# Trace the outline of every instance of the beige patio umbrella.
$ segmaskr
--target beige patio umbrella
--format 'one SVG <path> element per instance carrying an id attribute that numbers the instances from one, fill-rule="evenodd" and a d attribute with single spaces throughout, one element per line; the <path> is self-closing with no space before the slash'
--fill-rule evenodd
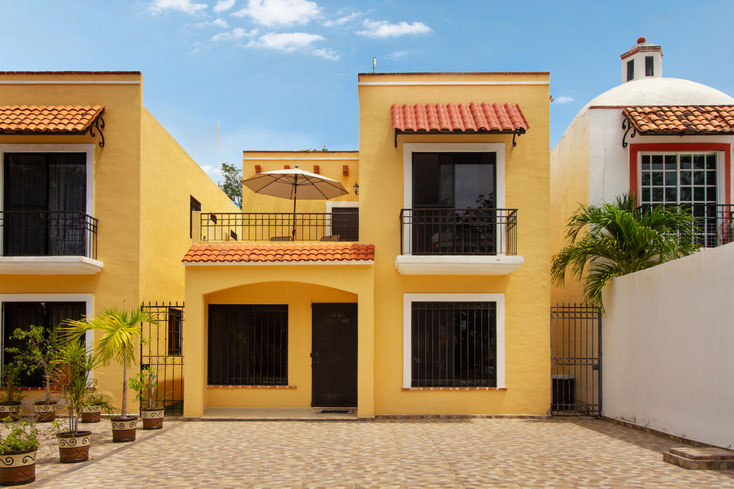
<path id="1" fill-rule="evenodd" d="M 296 228 L 296 204 L 298 199 L 307 200 L 328 200 L 348 193 L 341 183 L 335 180 L 313 173 L 302 170 L 297 166 L 293 169 L 278 170 L 260 173 L 243 181 L 246 186 L 257 193 L 293 200 L 293 222 L 292 239 L 295 240 Z"/>

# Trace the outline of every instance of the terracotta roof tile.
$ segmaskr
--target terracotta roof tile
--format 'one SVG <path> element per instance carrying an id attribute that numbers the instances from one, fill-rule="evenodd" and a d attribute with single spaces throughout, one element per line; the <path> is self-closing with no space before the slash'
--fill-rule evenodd
<path id="1" fill-rule="evenodd" d="M 16 105 L 14 106 L 0 106 L 0 133 L 10 134 L 15 133 L 35 134 L 52 133 L 84 133 L 104 110 L 104 107 L 99 105 L 87 106 L 40 106 Z"/>
<path id="2" fill-rule="evenodd" d="M 734 105 L 718 105 L 714 106 L 628 106 L 623 109 L 624 114 L 641 134 L 704 134 L 708 135 L 723 134 L 734 134 Z"/>
<path id="3" fill-rule="evenodd" d="M 374 245 L 370 244 L 348 243 L 320 244 L 292 244 L 288 243 L 280 244 L 258 243 L 256 244 L 197 244 L 192 246 L 183 258 L 183 263 L 230 262 L 242 263 L 247 262 L 308 262 L 331 261 L 363 261 L 374 260 Z"/>
<path id="4" fill-rule="evenodd" d="M 528 130 L 529 126 L 519 106 L 507 103 L 503 105 L 472 102 L 467 105 L 462 103 L 458 104 L 429 104 L 403 105 L 395 104 L 391 105 L 391 112 L 393 128 L 403 132 L 427 131 L 456 132 L 524 132 Z"/>

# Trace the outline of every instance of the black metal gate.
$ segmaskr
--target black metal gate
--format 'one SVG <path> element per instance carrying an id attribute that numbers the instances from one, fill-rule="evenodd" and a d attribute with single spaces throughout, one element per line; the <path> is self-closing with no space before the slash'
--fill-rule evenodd
<path id="1" fill-rule="evenodd" d="M 602 383 L 601 360 L 602 330 L 601 312 L 598 307 L 574 304 L 562 304 L 551 307 L 551 371 L 552 393 L 551 414 L 555 416 L 600 416 L 602 404 Z"/>
<path id="2" fill-rule="evenodd" d="M 150 313 L 154 319 L 158 322 L 158 326 L 143 322 L 140 361 L 141 370 L 149 366 L 157 371 L 158 377 L 157 401 L 165 407 L 166 414 L 183 414 L 183 357 L 182 353 L 184 310 L 184 304 L 157 302 L 142 303 L 142 308 Z"/>

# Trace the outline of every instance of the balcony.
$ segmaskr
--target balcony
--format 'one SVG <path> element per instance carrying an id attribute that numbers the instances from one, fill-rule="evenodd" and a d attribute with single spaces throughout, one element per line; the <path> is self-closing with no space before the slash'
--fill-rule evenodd
<path id="1" fill-rule="evenodd" d="M 217 242 L 230 241 L 237 242 L 270 241 L 274 242 L 289 241 L 359 241 L 359 227 L 358 216 L 353 213 L 231 213 L 207 213 L 201 212 L 199 222 L 199 236 L 201 242 Z"/>
<path id="2" fill-rule="evenodd" d="M 685 209 L 691 213 L 697 222 L 695 231 L 696 241 L 699 246 L 703 248 L 714 248 L 729 243 L 734 242 L 734 204 L 693 204 L 691 205 L 680 205 L 681 209 Z M 649 211 L 651 205 L 647 204 L 637 208 L 638 211 L 643 212 Z"/>
<path id="3" fill-rule="evenodd" d="M 0 257 L 0 274 L 97 274 L 102 268 L 102 262 L 97 260 L 97 234 L 98 220 L 82 212 L 68 211 L 32 211 L 0 211 L 0 232 L 2 236 L 2 253 Z"/>
<path id="4" fill-rule="evenodd" d="M 401 253 L 396 260 L 396 267 L 401 274 L 502 275 L 510 273 L 519 267 L 524 261 L 523 256 L 517 256 L 517 209 L 471 208 L 465 209 L 443 208 L 417 208 L 415 209 L 402 209 L 400 214 L 401 232 Z"/>

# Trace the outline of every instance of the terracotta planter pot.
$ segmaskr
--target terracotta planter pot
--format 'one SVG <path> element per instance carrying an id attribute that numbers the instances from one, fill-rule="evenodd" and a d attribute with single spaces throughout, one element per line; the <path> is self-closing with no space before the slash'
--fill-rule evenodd
<path id="1" fill-rule="evenodd" d="M 95 423 L 100 422 L 101 416 L 101 405 L 91 405 L 86 407 L 81 410 L 81 423 Z"/>
<path id="2" fill-rule="evenodd" d="M 9 452 L 0 456 L 0 485 L 7 486 L 26 484 L 35 481 L 36 455 L 36 450 L 31 451 L 15 452 Z"/>
<path id="3" fill-rule="evenodd" d="M 75 463 L 87 461 L 89 458 L 89 448 L 91 440 L 91 431 L 78 431 L 74 434 L 68 432 L 56 434 L 59 448 L 60 458 L 60 463 Z"/>
<path id="4" fill-rule="evenodd" d="M 126 417 L 112 417 L 111 422 L 113 433 L 113 442 L 126 442 L 135 441 L 136 436 L 137 416 L 128 416 Z"/>
<path id="5" fill-rule="evenodd" d="M 21 403 L 16 403 L 10 404 L 0 403 L 0 420 L 10 416 L 15 420 L 19 419 L 18 418 L 20 413 Z"/>
<path id="6" fill-rule="evenodd" d="M 165 412 L 163 408 L 156 408 L 152 409 L 141 409 L 141 415 L 143 422 L 143 428 L 146 430 L 151 430 L 162 429 L 163 425 L 164 413 Z"/>
<path id="7" fill-rule="evenodd" d="M 36 422 L 51 422 L 55 420 L 56 408 L 56 402 L 47 404 L 37 403 L 33 403 L 33 411 L 35 416 Z"/>

